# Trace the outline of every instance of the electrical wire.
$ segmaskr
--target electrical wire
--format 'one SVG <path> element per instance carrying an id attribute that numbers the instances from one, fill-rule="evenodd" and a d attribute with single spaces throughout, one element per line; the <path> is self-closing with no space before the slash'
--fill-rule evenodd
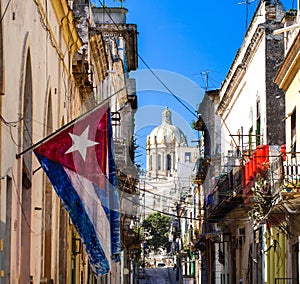
<path id="1" fill-rule="evenodd" d="M 174 204 L 176 202 L 180 202 L 180 204 L 186 204 L 187 206 L 191 206 L 191 204 L 190 203 L 185 201 L 181 201 L 181 200 L 179 201 L 171 196 L 170 195 L 166 196 L 167 195 L 161 195 L 155 192 L 152 192 L 148 190 L 144 189 L 140 189 L 140 191 L 143 191 L 146 195 L 146 193 L 149 194 L 154 195 L 154 197 L 156 196 L 163 199 L 168 199 L 171 203 L 173 200 Z"/>
<path id="2" fill-rule="evenodd" d="M 6 13 L 11 2 L 11 0 L 9 0 L 4 11 L 2 16 L 0 20 L 0 24 L 2 24 L 2 21 Z"/>
<path id="3" fill-rule="evenodd" d="M 198 118 L 198 117 L 196 114 L 197 111 L 195 110 L 192 111 L 174 92 L 169 88 L 166 84 L 154 71 L 139 53 L 137 51 L 137 55 L 138 57 L 150 72 L 158 81 L 179 103 L 189 112 L 195 117 Z M 116 23 L 108 11 L 106 7 L 101 0 L 98 0 L 98 1 L 112 22 L 116 27 L 120 32 L 120 30 L 119 25 Z M 124 38 L 124 41 L 126 41 L 126 38 Z"/>
<path id="4" fill-rule="evenodd" d="M 41 24 L 43 29 L 48 33 L 51 44 L 54 48 L 60 60 L 64 61 L 64 57 L 55 39 L 51 30 L 44 11 L 43 11 L 41 6 L 38 0 L 33 0 L 33 1 L 37 7 L 37 10 L 40 18 L 40 22 Z"/>
<path id="5" fill-rule="evenodd" d="M 143 63 L 152 74 L 158 81 L 173 97 L 189 112 L 195 117 L 198 118 L 198 116 L 196 114 L 197 111 L 196 110 L 192 111 L 178 96 L 174 94 L 174 93 L 162 80 L 151 68 L 143 58 L 138 53 L 138 56 Z"/>
<path id="6" fill-rule="evenodd" d="M 98 104 L 96 107 L 83 114 L 66 124 L 61 127 L 57 130 L 46 137 L 40 141 L 32 145 L 26 149 L 25 149 L 20 153 L 16 155 L 17 159 L 24 154 L 29 151 L 33 149 L 42 143 L 53 137 L 58 131 L 62 131 L 64 129 L 69 126 L 76 121 L 86 116 L 87 115 L 96 108 L 100 106 Z M 126 85 L 102 101 L 101 104 L 103 104 L 110 100 L 110 99 L 118 94 L 118 93 L 127 88 L 127 85 Z"/>
<path id="7" fill-rule="evenodd" d="M 164 215 L 166 215 L 172 217 L 183 219 L 198 221 L 201 221 L 202 219 L 192 217 L 191 219 L 191 217 L 183 216 L 179 216 L 175 214 L 168 213 L 161 210 L 155 209 L 149 206 L 145 205 L 143 205 L 143 207 L 148 209 L 154 212 L 160 213 Z M 125 199 L 130 202 L 136 205 L 140 205 L 140 203 L 130 199 L 126 197 L 123 197 L 123 199 Z"/>
<path id="8" fill-rule="evenodd" d="M 140 191 L 143 191 L 148 193 L 151 194 L 164 198 L 168 198 L 169 199 L 173 197 L 169 195 L 168 196 L 164 195 L 161 195 L 156 192 L 153 192 L 144 188 L 139 188 Z M 153 185 L 152 183 L 144 181 L 145 184 L 152 186 L 152 188 L 154 188 L 158 190 L 159 188 Z M 177 199 L 176 200 L 177 202 Z"/>
<path id="9" fill-rule="evenodd" d="M 3 118 L 4 117 L 0 115 L 0 119 L 1 123 L 2 123 L 9 128 L 9 134 L 12 141 L 14 145 L 16 145 L 18 147 L 22 146 L 18 144 L 15 140 L 13 136 L 12 129 L 18 126 L 16 125 L 21 122 L 24 119 L 22 118 L 18 119 L 20 120 L 12 121 L 7 121 L 7 120 Z"/>
<path id="10" fill-rule="evenodd" d="M 9 126 L 16 127 L 19 122 L 23 120 L 23 118 L 21 118 L 15 121 L 8 121 L 4 119 L 2 115 L 0 115 L 0 119 L 5 125 Z"/>
<path id="11" fill-rule="evenodd" d="M 32 227 L 29 221 L 28 220 L 24 210 L 23 207 L 20 195 L 18 192 L 17 187 L 16 181 L 13 172 L 12 168 L 10 168 L 13 182 L 14 186 L 12 187 L 15 189 L 14 191 L 16 195 L 18 204 L 21 210 L 23 217 L 23 219 L 30 232 L 36 236 L 39 236 L 43 233 L 37 233 L 32 230 Z"/>

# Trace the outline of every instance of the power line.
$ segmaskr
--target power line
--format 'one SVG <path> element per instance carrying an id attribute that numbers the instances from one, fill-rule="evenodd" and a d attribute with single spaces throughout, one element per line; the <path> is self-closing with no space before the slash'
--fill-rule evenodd
<path id="1" fill-rule="evenodd" d="M 150 72 L 158 81 L 179 103 L 189 112 L 194 116 L 197 118 L 199 117 L 196 114 L 196 110 L 193 110 L 193 111 L 173 92 L 153 70 L 138 52 L 137 51 L 137 55 L 138 57 Z M 101 0 L 98 0 L 100 4 L 112 22 L 116 27 L 120 32 L 120 30 L 119 25 L 117 24 L 111 16 L 106 7 Z M 126 38 L 123 39 L 126 41 Z"/>
<path id="2" fill-rule="evenodd" d="M 110 99 L 118 94 L 118 93 L 127 88 L 127 85 L 125 86 L 114 93 L 101 102 L 101 104 L 94 106 L 96 107 L 92 109 L 85 113 L 84 113 L 73 120 L 67 123 L 54 132 L 49 135 L 45 137 L 41 140 L 34 144 L 33 144 L 29 147 L 18 154 L 16 154 L 16 158 L 19 159 L 22 155 L 31 150 L 32 150 L 39 145 L 47 141 L 54 136 L 59 132 L 65 129 L 74 123 L 78 120 L 81 119 L 89 114 L 97 108 L 99 107 L 110 100 Z"/>
<path id="3" fill-rule="evenodd" d="M 162 195 L 155 192 L 152 192 L 148 190 L 141 188 L 139 189 L 142 191 L 144 191 L 144 194 L 151 194 L 160 198 L 165 199 L 172 199 L 170 200 L 174 202 L 178 202 L 188 205 L 192 205 L 189 202 L 183 201 L 177 199 L 172 197 L 173 196 L 167 195 Z"/>
<path id="4" fill-rule="evenodd" d="M 166 215 L 172 217 L 184 219 L 190 220 L 201 221 L 202 219 L 184 216 L 179 216 L 175 214 L 168 213 L 161 210 L 155 209 L 149 206 L 143 205 L 143 207 L 144 207 L 151 210 L 152 211 L 163 214 L 164 215 Z M 123 197 L 123 198 L 132 203 L 136 205 L 140 205 L 140 203 L 130 199 L 126 197 Z"/>
<path id="5" fill-rule="evenodd" d="M 4 17 L 11 2 L 11 0 L 9 0 L 9 2 L 7 4 L 3 14 L 0 20 L 0 24 L 1 24 Z"/>
<path id="6" fill-rule="evenodd" d="M 179 103 L 183 105 L 185 109 L 189 111 L 192 115 L 198 118 L 198 116 L 194 113 L 197 111 L 191 111 L 185 103 L 169 89 L 169 88 L 159 77 L 151 68 L 142 57 L 138 54 L 138 56 L 143 63 L 147 68 L 153 75 L 162 85 Z"/>

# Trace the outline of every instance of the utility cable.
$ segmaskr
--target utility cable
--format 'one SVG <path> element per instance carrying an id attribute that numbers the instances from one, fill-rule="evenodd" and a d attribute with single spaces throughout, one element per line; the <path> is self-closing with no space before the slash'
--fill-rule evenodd
<path id="1" fill-rule="evenodd" d="M 137 56 L 151 73 L 158 81 L 174 98 L 189 112 L 195 117 L 197 118 L 199 117 L 195 114 L 196 112 L 196 110 L 192 111 L 178 96 L 174 94 L 174 93 L 153 70 L 149 65 L 137 51 Z M 112 22 L 116 27 L 116 28 L 120 31 L 119 25 L 117 24 L 111 16 L 106 7 L 101 0 L 98 0 L 100 4 L 103 8 L 105 12 L 108 16 Z M 126 38 L 123 39 L 126 41 Z"/>
<path id="2" fill-rule="evenodd" d="M 202 219 L 188 217 L 186 216 L 178 216 L 175 214 L 168 213 L 157 209 L 155 209 L 151 207 L 146 205 L 143 205 L 141 206 L 155 212 L 160 213 L 167 216 L 183 219 L 198 221 L 201 221 Z M 136 205 L 140 205 L 140 203 L 130 199 L 126 197 L 123 197 L 123 198 L 132 203 Z"/>
<path id="3" fill-rule="evenodd" d="M 3 14 L 0 20 L 0 24 L 1 24 L 4 17 L 11 2 L 11 0 L 9 0 L 9 1 L 6 6 Z"/>
<path id="4" fill-rule="evenodd" d="M 159 82 L 174 98 L 188 111 L 194 116 L 197 118 L 199 117 L 195 114 L 196 111 L 192 112 L 185 103 L 177 96 L 173 93 L 170 89 L 160 78 L 151 68 L 143 58 L 138 54 L 138 56 L 143 63 L 152 74 Z"/>
<path id="5" fill-rule="evenodd" d="M 20 153 L 15 155 L 18 160 L 22 155 L 31 150 L 32 150 L 39 145 L 47 141 L 59 132 L 65 129 L 74 123 L 78 120 L 81 119 L 86 116 L 91 112 L 95 110 L 96 108 L 100 107 L 101 104 L 104 105 L 104 103 L 108 102 L 112 97 L 117 95 L 118 93 L 127 88 L 127 85 L 125 86 L 114 93 L 101 102 L 102 103 L 98 105 L 94 108 L 85 113 L 84 113 L 73 120 L 64 125 L 57 130 L 41 140 L 36 143 L 31 145 L 31 146 L 26 149 L 25 149 Z"/>

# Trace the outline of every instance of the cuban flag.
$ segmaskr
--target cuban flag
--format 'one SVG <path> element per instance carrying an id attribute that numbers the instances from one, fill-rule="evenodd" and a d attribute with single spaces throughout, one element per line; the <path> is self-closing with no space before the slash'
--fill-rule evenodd
<path id="1" fill-rule="evenodd" d="M 65 207 L 85 246 L 86 251 L 89 257 L 90 264 L 97 276 L 109 273 L 111 261 L 118 261 L 120 250 L 120 226 L 119 203 L 117 186 L 116 169 L 113 153 L 112 130 L 109 105 L 104 104 L 91 111 L 72 122 L 37 146 L 34 151 L 43 169 L 46 173 L 55 190 Z"/>

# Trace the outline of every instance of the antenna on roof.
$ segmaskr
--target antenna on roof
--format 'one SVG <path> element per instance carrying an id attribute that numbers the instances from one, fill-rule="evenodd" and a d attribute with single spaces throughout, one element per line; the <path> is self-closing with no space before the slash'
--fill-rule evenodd
<path id="1" fill-rule="evenodd" d="M 205 87 L 206 85 L 205 90 L 206 91 L 208 91 L 208 85 L 209 77 L 209 73 L 212 71 L 208 70 L 205 70 L 207 71 L 204 71 L 199 74 L 204 75 L 205 75 Z"/>
<path id="2" fill-rule="evenodd" d="M 248 27 L 248 21 L 249 7 L 248 7 L 251 3 L 257 1 L 255 0 L 246 0 L 244 1 L 236 3 L 240 5 L 243 4 L 247 5 L 246 6 L 246 31 Z"/>
<path id="3" fill-rule="evenodd" d="M 120 2 L 120 4 L 121 6 L 119 7 L 124 8 L 123 2 L 124 4 L 125 0 L 114 0 L 114 2 Z"/>

